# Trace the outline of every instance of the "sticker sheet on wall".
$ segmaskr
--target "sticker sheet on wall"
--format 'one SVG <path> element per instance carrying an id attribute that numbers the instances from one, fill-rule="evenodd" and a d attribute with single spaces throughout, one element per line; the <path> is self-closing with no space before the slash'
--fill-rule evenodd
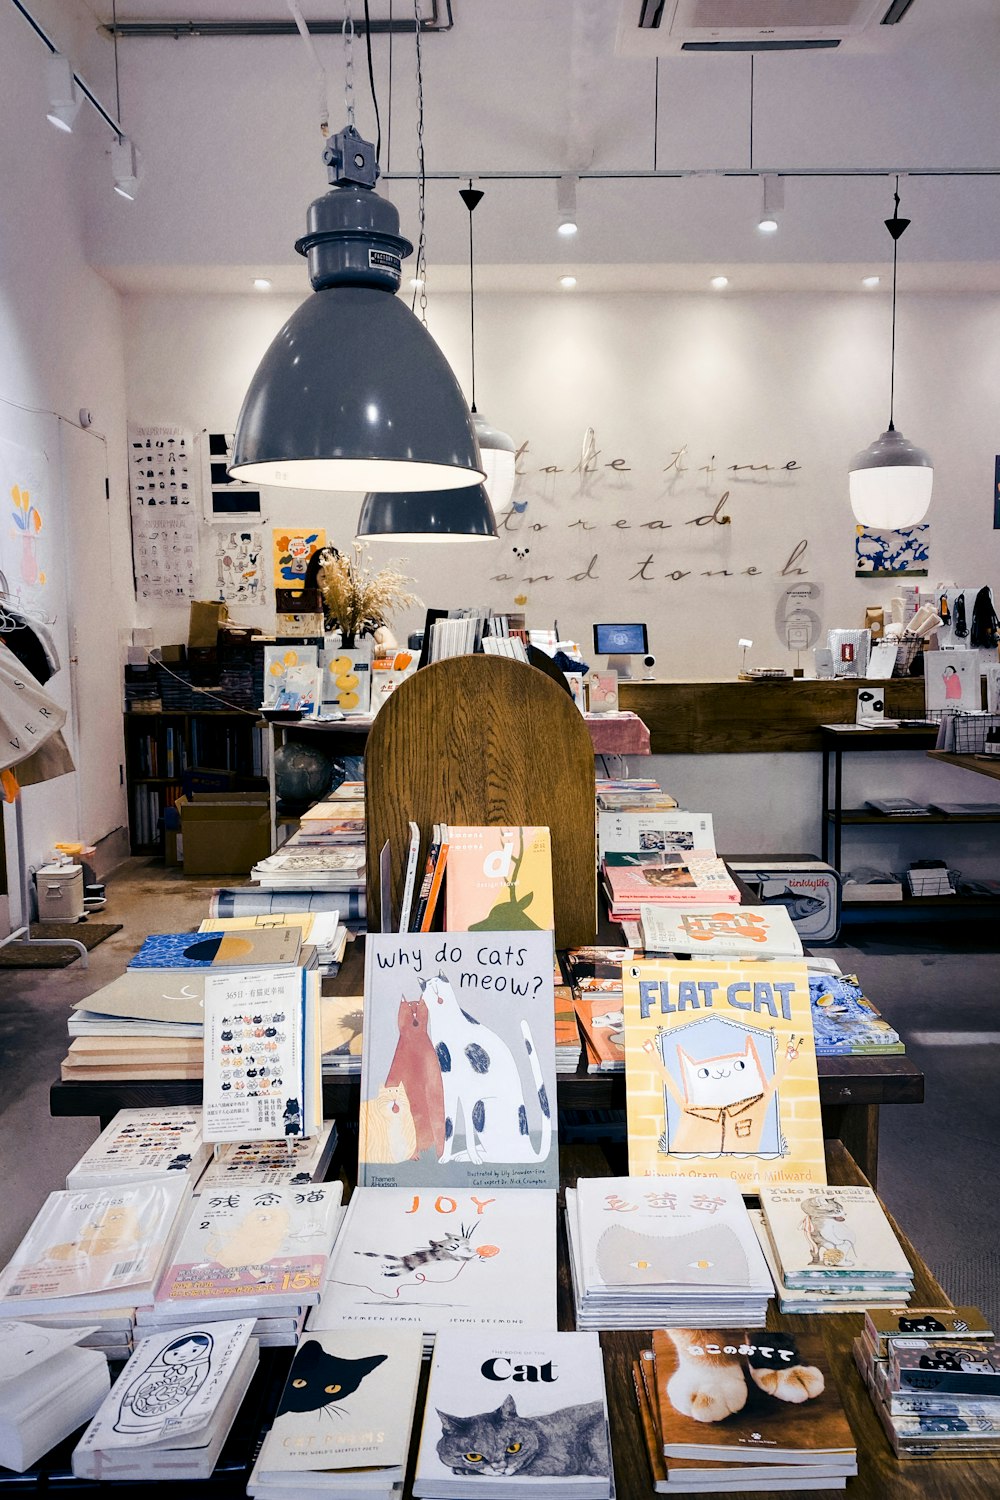
<path id="1" fill-rule="evenodd" d="M 929 561 L 929 523 L 925 522 L 903 530 L 874 530 L 860 525 L 855 528 L 855 577 L 893 577 L 900 576 L 927 577 Z"/>
<path id="2" fill-rule="evenodd" d="M 274 558 L 274 588 L 301 588 L 304 584 L 307 567 L 312 554 L 326 546 L 325 529 L 295 528 L 273 528 Z"/>
<path id="3" fill-rule="evenodd" d="M 47 458 L 43 452 L 0 440 L 0 501 L 3 505 L 4 517 L 0 533 L 0 561 L 7 593 L 12 602 L 44 618 L 52 609 L 52 574 L 50 552 L 53 543 Z"/>
<path id="4" fill-rule="evenodd" d="M 265 605 L 263 556 L 264 536 L 260 529 L 227 528 L 213 528 L 216 597 L 231 603 L 247 606 L 261 606 Z"/>
<path id="5" fill-rule="evenodd" d="M 129 467 L 134 573 L 137 598 L 170 601 L 195 597 L 198 554 L 198 518 L 194 474 L 192 433 L 174 424 L 129 427 Z"/>

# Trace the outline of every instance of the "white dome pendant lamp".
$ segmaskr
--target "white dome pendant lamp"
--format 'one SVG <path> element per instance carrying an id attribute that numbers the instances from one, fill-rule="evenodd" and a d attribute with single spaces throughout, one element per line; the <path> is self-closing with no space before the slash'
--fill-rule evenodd
<path id="1" fill-rule="evenodd" d="M 897 175 L 894 196 L 894 214 L 885 224 L 893 240 L 892 326 L 890 392 L 890 417 L 888 427 L 874 442 L 855 456 L 851 464 L 849 477 L 851 506 L 857 521 L 864 526 L 878 530 L 898 530 L 913 526 L 923 520 L 929 506 L 933 483 L 933 463 L 927 452 L 907 440 L 894 426 L 894 388 L 898 242 L 911 221 L 898 217 L 899 199 Z"/>
<path id="2" fill-rule="evenodd" d="M 471 366 L 471 399 L 470 410 L 478 444 L 482 467 L 485 471 L 484 485 L 495 512 L 504 508 L 511 499 L 515 481 L 515 444 L 510 436 L 497 428 L 477 411 L 475 369 L 475 319 L 473 214 L 484 195 L 483 190 L 473 189 L 470 179 L 468 188 L 460 190 L 460 195 L 469 212 L 469 279 Z"/>

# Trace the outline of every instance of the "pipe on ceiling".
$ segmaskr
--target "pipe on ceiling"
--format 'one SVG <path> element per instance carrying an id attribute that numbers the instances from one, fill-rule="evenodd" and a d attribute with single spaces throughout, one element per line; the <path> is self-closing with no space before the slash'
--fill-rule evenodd
<path id="1" fill-rule="evenodd" d="M 219 21 L 191 19 L 180 20 L 133 21 L 120 19 L 101 28 L 106 35 L 136 40 L 167 37 L 177 40 L 183 38 L 217 39 L 222 38 L 277 38 L 297 35 L 297 28 L 293 20 Z M 424 35 L 449 32 L 454 26 L 451 0 L 430 0 L 430 14 L 421 20 L 421 30 Z M 371 20 L 370 29 L 372 34 L 411 34 L 415 29 L 414 19 Z M 342 35 L 343 21 L 323 21 L 310 19 L 308 24 L 311 35 Z M 357 34 L 364 34 L 366 27 L 363 19 L 354 19 L 354 29 Z"/>

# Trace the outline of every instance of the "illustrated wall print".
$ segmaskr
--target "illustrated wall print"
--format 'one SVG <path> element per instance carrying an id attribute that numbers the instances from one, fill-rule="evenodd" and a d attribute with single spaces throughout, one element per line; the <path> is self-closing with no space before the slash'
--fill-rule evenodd
<path id="1" fill-rule="evenodd" d="M 52 608 L 51 566 L 50 555 L 53 543 L 48 460 L 44 452 L 0 440 L 0 503 L 3 507 L 3 523 L 0 529 L 0 563 L 11 602 L 44 617 Z"/>
<path id="2" fill-rule="evenodd" d="M 187 599 L 195 596 L 198 560 L 198 514 L 192 432 L 175 425 L 129 426 L 129 475 L 134 573 L 137 598 L 167 602 Z"/>
<path id="3" fill-rule="evenodd" d="M 234 434 L 201 431 L 202 486 L 205 497 L 205 519 L 210 520 L 222 520 L 228 518 L 260 518 L 262 509 L 260 491 L 230 476 L 229 469 L 232 458 Z"/>
<path id="4" fill-rule="evenodd" d="M 304 588 L 307 568 L 313 553 L 327 546 L 325 529 L 297 528 L 273 528 L 274 572 L 274 588 Z"/>
<path id="5" fill-rule="evenodd" d="M 896 577 L 900 576 L 927 577 L 929 562 L 929 523 L 925 522 L 902 530 L 876 530 L 859 525 L 855 529 L 855 577 Z"/>
<path id="6" fill-rule="evenodd" d="M 283 709 L 312 713 L 316 710 L 320 685 L 317 646 L 300 646 L 295 647 L 277 646 L 264 648 L 264 699 L 262 707 L 269 710 Z"/>
<path id="7" fill-rule="evenodd" d="M 263 563 L 264 538 L 261 529 L 244 530 L 227 527 L 214 530 L 214 562 L 216 597 L 228 602 L 248 606 L 263 606 L 266 602 L 264 588 Z"/>
<path id="8" fill-rule="evenodd" d="M 951 650 L 926 653 L 924 659 L 925 685 L 925 706 L 928 711 L 954 710 L 967 712 L 980 710 L 981 706 L 980 669 L 979 653 L 974 650 Z"/>

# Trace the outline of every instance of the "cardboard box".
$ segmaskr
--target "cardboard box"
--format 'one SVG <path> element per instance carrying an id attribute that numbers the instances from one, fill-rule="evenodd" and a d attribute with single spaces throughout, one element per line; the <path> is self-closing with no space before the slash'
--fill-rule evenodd
<path id="1" fill-rule="evenodd" d="M 228 608 L 224 602 L 218 601 L 190 600 L 188 647 L 215 649 L 220 628 L 225 624 L 228 618 Z"/>
<path id="2" fill-rule="evenodd" d="M 267 796 L 259 793 L 230 793 L 210 792 L 179 798 L 176 805 L 180 815 L 184 874 L 248 874 L 255 863 L 270 854 L 270 816 Z"/>

